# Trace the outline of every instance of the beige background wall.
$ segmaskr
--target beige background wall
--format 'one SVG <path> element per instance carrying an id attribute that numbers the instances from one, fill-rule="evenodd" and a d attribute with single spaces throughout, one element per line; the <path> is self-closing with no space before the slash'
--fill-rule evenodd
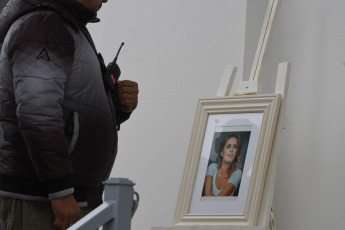
<path id="1" fill-rule="evenodd" d="M 217 91 L 225 66 L 230 64 L 238 67 L 237 80 L 248 79 L 250 71 L 250 56 L 256 48 L 248 43 L 258 33 L 251 29 L 257 16 L 249 11 L 255 2 L 242 0 L 191 0 L 187 1 L 177 0 L 158 1 L 154 0 L 117 0 L 108 2 L 99 13 L 102 23 L 89 26 L 99 49 L 108 62 L 112 59 L 122 41 L 126 42 L 118 60 L 122 70 L 122 79 L 132 79 L 140 83 L 140 103 L 130 121 L 121 127 L 119 152 L 112 176 L 129 178 L 136 183 L 135 189 L 141 194 L 141 200 L 139 208 L 133 219 L 132 230 L 148 230 L 155 226 L 171 226 L 195 113 L 198 98 L 213 97 Z M 345 181 L 345 157 L 343 145 L 345 134 L 344 124 L 345 110 L 344 102 L 345 68 L 345 2 L 341 0 L 280 0 L 280 7 L 265 61 L 261 91 L 266 92 L 273 92 L 278 63 L 287 61 L 291 63 L 291 76 L 286 114 L 287 118 L 287 129 L 283 131 L 283 135 L 278 162 L 278 169 L 275 198 L 275 217 L 278 230 L 321 230 L 325 229 L 344 230 L 343 219 L 345 215 Z"/>

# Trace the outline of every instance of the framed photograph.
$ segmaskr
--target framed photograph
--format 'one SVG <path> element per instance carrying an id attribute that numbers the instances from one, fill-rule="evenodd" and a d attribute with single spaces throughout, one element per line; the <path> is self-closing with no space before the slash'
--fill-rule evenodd
<path id="1" fill-rule="evenodd" d="M 281 99 L 280 95 L 254 95 L 250 96 L 224 97 L 200 99 L 198 105 L 184 171 L 174 219 L 174 225 L 221 225 L 256 226 L 259 213 L 263 201 L 262 197 L 275 130 Z"/>

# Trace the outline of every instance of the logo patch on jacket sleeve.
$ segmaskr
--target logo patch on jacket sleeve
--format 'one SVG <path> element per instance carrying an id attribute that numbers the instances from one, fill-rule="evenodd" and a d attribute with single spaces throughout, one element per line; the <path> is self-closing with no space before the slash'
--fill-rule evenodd
<path id="1" fill-rule="evenodd" d="M 49 61 L 50 59 L 48 53 L 44 47 L 38 56 L 37 59 L 41 59 Z"/>

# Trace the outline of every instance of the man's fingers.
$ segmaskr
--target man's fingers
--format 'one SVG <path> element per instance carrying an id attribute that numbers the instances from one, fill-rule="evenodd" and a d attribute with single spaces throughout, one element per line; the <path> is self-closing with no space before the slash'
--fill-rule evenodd
<path id="1" fill-rule="evenodd" d="M 57 217 L 56 216 L 54 223 L 54 225 L 60 228 L 62 227 L 63 222 L 61 218 Z"/>
<path id="2" fill-rule="evenodd" d="M 56 225 L 59 229 L 64 230 L 68 228 L 77 222 L 80 218 L 75 216 L 75 217 L 60 219 L 62 218 L 56 218 L 56 219 L 54 223 L 54 225 Z"/>
<path id="3" fill-rule="evenodd" d="M 137 82 L 132 81 L 128 80 L 121 80 L 123 81 L 118 81 L 118 86 L 121 87 L 127 87 L 125 86 L 130 87 L 137 87 L 138 89 L 138 85 Z"/>
<path id="4" fill-rule="evenodd" d="M 138 84 L 135 82 L 130 81 L 126 80 L 124 81 L 119 81 L 118 86 L 119 93 L 128 93 L 135 94 L 137 95 L 139 91 L 138 88 Z"/>
<path id="5" fill-rule="evenodd" d="M 126 94 L 124 93 L 138 95 L 139 91 L 137 88 L 131 87 L 121 87 L 123 88 L 118 88 L 119 92 L 119 94 Z"/>
<path id="6" fill-rule="evenodd" d="M 80 215 L 77 215 L 71 218 L 69 224 L 69 226 L 68 227 L 74 224 L 78 221 L 79 221 L 81 217 L 81 213 Z"/>
<path id="7" fill-rule="evenodd" d="M 123 80 L 125 81 L 119 81 L 118 83 L 119 97 L 122 108 L 123 108 L 128 111 L 134 109 L 138 102 L 138 92 L 139 94 L 138 84 L 135 82 L 127 80 Z"/>
<path id="8" fill-rule="evenodd" d="M 69 226 L 73 224 L 80 219 L 81 215 L 81 212 L 79 207 L 72 194 L 67 196 L 63 197 L 57 199 L 51 200 L 51 202 L 55 218 L 54 224 L 58 227 L 63 230 L 67 229 Z"/>
<path id="9" fill-rule="evenodd" d="M 70 226 L 69 221 L 68 219 L 64 219 L 62 225 L 61 227 L 60 225 L 61 230 L 65 230 Z"/>
<path id="10" fill-rule="evenodd" d="M 119 93 L 120 100 L 123 101 L 127 100 L 128 101 L 136 101 L 138 100 L 138 96 L 137 94 L 125 93 L 121 93 L 120 95 Z"/>

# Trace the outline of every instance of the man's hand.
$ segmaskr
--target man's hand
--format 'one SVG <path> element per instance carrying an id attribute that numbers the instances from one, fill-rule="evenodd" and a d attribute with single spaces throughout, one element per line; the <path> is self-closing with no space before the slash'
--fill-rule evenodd
<path id="1" fill-rule="evenodd" d="M 81 212 L 79 207 L 73 195 L 69 195 L 64 197 L 52 200 L 51 201 L 52 208 L 55 216 L 55 220 L 54 224 L 62 230 L 64 230 L 79 220 L 81 216 Z"/>
<path id="2" fill-rule="evenodd" d="M 120 101 L 122 109 L 127 110 L 125 111 L 130 111 L 134 109 L 138 102 L 138 95 L 139 91 L 138 88 L 138 84 L 135 82 L 127 80 L 123 80 L 125 81 L 119 81 L 118 84 L 118 89 Z"/>

